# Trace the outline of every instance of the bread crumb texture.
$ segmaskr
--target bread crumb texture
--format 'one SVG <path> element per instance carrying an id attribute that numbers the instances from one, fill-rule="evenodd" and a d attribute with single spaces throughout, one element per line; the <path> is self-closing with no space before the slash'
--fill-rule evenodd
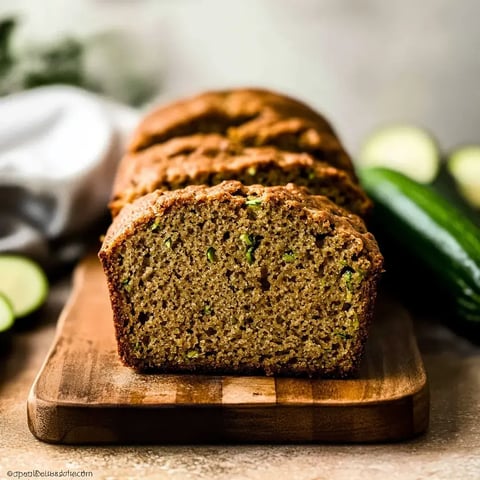
<path id="1" fill-rule="evenodd" d="M 225 373 L 346 377 L 354 374 L 359 364 L 374 306 L 377 280 L 382 268 L 382 258 L 375 240 L 361 219 L 323 196 L 311 195 L 307 189 L 290 184 L 282 186 L 245 185 L 237 181 L 224 181 L 215 186 L 197 185 L 170 191 L 158 190 L 138 198 L 123 207 L 109 228 L 99 255 L 106 273 L 113 307 L 116 336 L 120 355 L 125 364 L 141 371 Z"/>

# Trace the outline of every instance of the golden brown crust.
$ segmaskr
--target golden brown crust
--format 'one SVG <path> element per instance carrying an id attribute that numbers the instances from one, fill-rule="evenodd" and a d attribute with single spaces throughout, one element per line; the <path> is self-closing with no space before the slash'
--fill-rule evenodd
<path id="1" fill-rule="evenodd" d="M 308 186 L 313 194 L 324 194 L 325 188 L 330 185 L 337 191 L 344 192 L 346 197 L 345 204 L 353 212 L 365 217 L 371 207 L 371 203 L 362 190 L 344 171 L 335 168 L 324 162 L 317 161 L 309 154 L 284 152 L 271 147 L 249 148 L 233 148 L 227 140 L 215 134 L 187 137 L 183 143 L 176 140 L 153 146 L 141 152 L 126 155 L 120 164 L 114 185 L 110 207 L 113 218 L 127 204 L 140 197 L 157 189 L 168 190 L 182 188 L 190 184 L 206 184 L 211 186 L 220 180 L 241 179 L 248 184 L 259 183 L 257 172 L 279 172 L 270 178 L 264 174 L 261 180 L 266 186 L 279 185 L 292 181 Z"/>
<path id="2" fill-rule="evenodd" d="M 180 136 L 187 136 L 200 130 L 197 126 L 205 126 L 209 131 L 204 133 L 212 133 L 232 127 L 247 123 L 251 120 L 270 120 L 302 118 L 315 125 L 321 131 L 333 134 L 333 130 L 326 119 L 301 102 L 292 98 L 262 89 L 239 89 L 208 92 L 175 102 L 159 108 L 147 115 L 138 127 L 129 147 L 129 151 L 138 151 L 147 147 L 154 143 L 160 143 L 168 139 Z M 189 131 L 187 135 L 176 133 L 184 127 Z M 201 121 L 205 121 L 206 125 L 197 125 Z"/>
<path id="3" fill-rule="evenodd" d="M 350 158 L 343 148 L 332 128 L 325 118 L 301 102 L 280 94 L 260 89 L 239 89 L 213 92 L 209 92 L 159 108 L 150 113 L 139 125 L 130 144 L 129 151 L 136 152 L 177 137 L 183 138 L 202 133 L 206 134 L 215 133 L 228 139 L 230 143 L 248 147 L 272 146 L 282 150 L 310 153 L 316 157 L 346 171 L 355 179 L 353 167 Z"/>

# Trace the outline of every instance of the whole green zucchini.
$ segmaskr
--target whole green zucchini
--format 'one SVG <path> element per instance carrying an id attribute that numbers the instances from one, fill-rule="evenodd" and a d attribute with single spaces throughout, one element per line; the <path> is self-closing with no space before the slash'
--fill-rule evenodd
<path id="1" fill-rule="evenodd" d="M 403 270 L 408 270 L 412 283 L 421 289 L 421 284 L 416 277 L 421 272 L 427 271 L 431 278 L 422 278 L 426 287 L 433 280 L 451 297 L 457 316 L 467 324 L 469 333 L 473 330 L 480 335 L 480 229 L 445 199 L 428 186 L 417 183 L 399 172 L 379 167 L 363 168 L 359 173 L 363 187 L 374 202 L 374 223 L 381 236 L 394 242 L 395 247 L 390 250 L 391 254 L 400 253 L 405 264 Z M 437 299 L 444 295 L 439 292 Z"/>

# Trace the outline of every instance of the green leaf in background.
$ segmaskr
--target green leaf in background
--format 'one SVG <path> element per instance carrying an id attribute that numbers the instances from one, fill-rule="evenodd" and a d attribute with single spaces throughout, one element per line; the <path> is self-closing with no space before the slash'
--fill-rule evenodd
<path id="1" fill-rule="evenodd" d="M 41 47 L 31 53 L 28 64 L 26 66 L 23 78 L 23 86 L 25 89 L 58 83 L 79 86 L 85 86 L 86 82 L 83 74 L 82 63 L 82 57 L 84 49 L 80 42 L 71 38 L 67 38 L 50 46 Z"/>
<path id="2" fill-rule="evenodd" d="M 6 72 L 10 70 L 14 62 L 10 50 L 10 41 L 11 35 L 16 25 L 16 20 L 13 18 L 8 18 L 0 21 L 0 78 Z"/>
<path id="3" fill-rule="evenodd" d="M 151 72 L 151 65 L 140 63 L 134 54 L 128 54 L 134 47 L 132 40 L 123 31 L 112 31 L 86 38 L 65 37 L 48 44 L 37 44 L 33 38 L 25 49 L 18 52 L 13 49 L 11 40 L 18 26 L 18 21 L 13 17 L 0 20 L 0 96 L 36 87 L 57 84 L 71 85 L 87 89 L 94 92 L 101 93 L 133 106 L 140 106 L 154 97 L 159 90 L 159 77 Z"/>

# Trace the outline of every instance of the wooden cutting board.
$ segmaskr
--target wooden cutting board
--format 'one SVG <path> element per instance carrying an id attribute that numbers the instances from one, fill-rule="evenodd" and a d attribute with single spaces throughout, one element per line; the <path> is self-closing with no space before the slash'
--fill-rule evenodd
<path id="1" fill-rule="evenodd" d="M 139 374 L 122 365 L 117 356 L 112 317 L 106 284 L 99 262 L 94 256 L 89 256 L 77 267 L 72 294 L 60 317 L 56 337 L 47 358 L 32 387 L 28 401 L 28 421 L 31 432 L 39 439 L 47 442 L 72 444 L 89 443 L 170 443 L 261 442 L 371 442 L 407 439 L 424 431 L 428 425 L 429 399 L 426 376 L 413 333 L 411 321 L 405 311 L 396 304 L 386 301 L 379 303 L 359 378 L 351 380 L 318 380 L 264 377 Z"/>

